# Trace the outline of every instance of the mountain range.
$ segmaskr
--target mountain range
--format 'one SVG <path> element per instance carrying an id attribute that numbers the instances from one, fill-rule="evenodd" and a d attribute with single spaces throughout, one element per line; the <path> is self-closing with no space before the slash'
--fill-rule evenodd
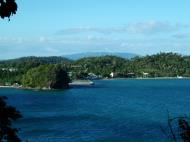
<path id="1" fill-rule="evenodd" d="M 139 56 L 139 55 L 132 53 L 131 53 L 123 52 L 125 53 L 121 52 L 83 52 L 85 53 L 80 53 L 65 55 L 62 56 L 64 57 L 72 60 L 76 60 L 86 57 L 96 57 L 110 55 L 121 57 L 126 59 L 130 59 L 135 57 L 138 56 Z"/>

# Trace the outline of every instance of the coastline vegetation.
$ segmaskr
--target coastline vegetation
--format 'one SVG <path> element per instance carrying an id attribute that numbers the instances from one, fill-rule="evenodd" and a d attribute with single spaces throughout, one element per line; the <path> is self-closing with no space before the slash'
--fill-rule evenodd
<path id="1" fill-rule="evenodd" d="M 95 57 L 88 58 L 84 58 L 75 62 L 75 64 L 80 65 L 81 65 L 83 71 L 89 73 L 87 72 L 92 72 L 96 74 L 101 75 L 104 77 L 109 77 L 111 72 L 114 72 L 116 77 L 143 77 L 143 75 L 149 77 L 153 78 L 156 77 L 175 77 L 179 75 L 181 76 L 188 77 L 190 76 L 190 57 L 188 56 L 183 56 L 173 53 L 161 53 L 159 54 L 142 57 L 136 57 L 132 59 L 125 59 L 113 56 Z"/>
<path id="2" fill-rule="evenodd" d="M 25 57 L 16 59 L 6 60 L 0 61 L 0 85 L 7 85 L 5 86 L 14 85 L 21 85 L 25 87 L 36 88 L 68 88 L 69 78 L 72 80 L 83 79 L 113 78 L 146 78 L 169 77 L 190 77 L 190 56 L 184 56 L 174 53 L 160 53 L 155 55 L 149 55 L 142 57 L 136 57 L 131 59 L 127 59 L 115 56 L 88 57 L 77 60 L 70 60 L 63 57 Z M 59 86 L 61 83 L 65 84 L 63 86 Z M 59 79 L 64 80 L 62 83 Z"/>
<path id="3" fill-rule="evenodd" d="M 21 82 L 22 82 L 23 87 L 30 88 L 48 89 L 64 89 L 69 88 L 68 84 L 70 81 L 69 76 L 68 78 L 67 72 L 62 66 L 58 64 L 59 65 L 40 65 L 39 67 L 33 68 L 28 70 L 26 74 L 24 74 Z"/>

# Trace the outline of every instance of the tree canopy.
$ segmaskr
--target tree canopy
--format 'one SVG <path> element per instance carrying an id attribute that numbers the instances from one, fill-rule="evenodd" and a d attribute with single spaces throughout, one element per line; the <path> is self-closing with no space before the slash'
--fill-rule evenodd
<path id="1" fill-rule="evenodd" d="M 144 73 L 148 73 L 150 78 L 151 77 L 175 77 L 179 75 L 180 76 L 189 77 L 190 75 L 190 56 L 182 56 L 178 54 L 174 53 L 159 53 L 159 54 L 148 56 L 140 57 L 136 57 L 132 59 L 126 59 L 118 57 L 113 56 L 93 57 L 85 58 L 78 60 L 73 63 L 76 67 L 71 69 L 72 70 L 77 74 L 79 73 L 83 74 L 94 73 L 103 77 L 109 77 L 111 72 L 113 72 L 117 73 L 117 77 L 127 77 L 128 74 L 133 73 L 134 73 L 136 77 L 142 77 Z"/>
<path id="2" fill-rule="evenodd" d="M 22 81 L 22 85 L 25 87 L 35 88 L 44 89 L 42 88 L 51 89 L 61 89 L 70 87 L 68 85 L 69 81 L 70 81 L 66 71 L 65 70 L 61 65 L 42 65 L 36 68 L 33 68 L 29 70 L 28 71 L 23 77 Z"/>
<path id="3" fill-rule="evenodd" d="M 10 16 L 13 16 L 11 15 L 16 14 L 17 8 L 17 2 L 16 4 L 15 0 L 0 0 L 0 16 L 2 19 L 6 18 L 10 18 Z"/>
<path id="4" fill-rule="evenodd" d="M 21 141 L 17 135 L 18 129 L 12 127 L 12 122 L 22 117 L 19 111 L 15 110 L 17 109 L 13 107 L 6 104 L 5 100 L 8 98 L 4 97 L 1 97 L 0 95 L 0 142 L 21 142 Z"/>
<path id="5" fill-rule="evenodd" d="M 12 85 L 16 83 L 22 84 L 23 75 L 27 76 L 27 81 L 33 75 L 37 75 L 38 71 L 41 76 L 37 77 L 38 79 L 43 77 L 46 74 L 48 78 L 48 70 L 50 73 L 52 68 L 51 65 L 55 66 L 59 64 L 69 73 L 69 75 L 73 80 L 78 79 L 87 79 L 89 74 L 96 74 L 99 78 L 103 78 L 110 77 L 110 73 L 114 73 L 116 77 L 143 77 L 143 73 L 148 73 L 148 77 L 178 77 L 176 76 L 190 77 L 190 56 L 182 56 L 178 54 L 172 53 L 160 53 L 155 55 L 140 57 L 136 57 L 132 59 L 125 59 L 120 57 L 114 56 L 91 57 L 79 59 L 81 60 L 72 61 L 62 57 L 27 57 L 16 59 L 9 60 L 5 61 L 0 61 L 0 85 Z M 42 65 L 44 65 L 37 69 L 32 70 Z M 45 72 L 45 74 L 42 73 L 42 71 Z M 55 75 L 54 77 L 53 81 L 55 79 Z M 47 87 L 48 85 L 43 86 Z"/>

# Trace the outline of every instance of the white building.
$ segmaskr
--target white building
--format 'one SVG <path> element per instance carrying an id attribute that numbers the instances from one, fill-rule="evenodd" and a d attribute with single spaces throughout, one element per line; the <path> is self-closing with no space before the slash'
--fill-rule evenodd
<path id="1" fill-rule="evenodd" d="M 146 78 L 149 76 L 149 73 L 143 72 L 143 77 Z"/>

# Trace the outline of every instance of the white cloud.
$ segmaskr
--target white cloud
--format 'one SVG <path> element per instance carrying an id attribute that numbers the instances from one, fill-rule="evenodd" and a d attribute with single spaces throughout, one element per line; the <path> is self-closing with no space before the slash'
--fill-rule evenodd
<path id="1" fill-rule="evenodd" d="M 14 44 L 12 43 L 17 44 L 22 44 L 24 42 L 24 38 L 20 37 L 0 37 L 0 41 L 1 45 L 2 43 L 6 44 L 4 43 Z"/>
<path id="2" fill-rule="evenodd" d="M 57 48 L 50 47 L 48 47 L 44 49 L 48 52 L 59 53 L 59 50 L 55 49 Z"/>
<path id="3" fill-rule="evenodd" d="M 79 27 L 64 29 L 57 32 L 56 35 L 67 35 L 74 34 L 91 33 L 109 34 L 122 34 L 126 33 L 135 34 L 144 34 L 157 33 L 161 33 L 172 32 L 180 30 L 186 29 L 190 26 L 184 24 L 178 23 L 176 23 L 172 24 L 168 22 L 158 21 L 148 21 L 144 22 L 132 23 L 126 25 L 126 26 L 102 28 L 100 27 Z"/>
<path id="4" fill-rule="evenodd" d="M 100 51 L 125 52 L 133 52 L 137 54 L 141 54 L 156 53 L 160 51 L 178 51 L 182 53 L 186 52 L 190 54 L 190 45 L 188 39 L 190 32 L 187 25 L 182 24 L 178 23 L 174 23 L 154 21 L 150 21 L 146 22 L 132 23 L 125 26 L 101 28 L 97 27 L 84 27 L 65 29 L 58 32 L 57 35 L 28 38 L 24 37 L 0 37 L 0 49 L 3 54 L 0 58 L 9 58 L 14 56 L 26 56 L 30 55 L 43 56 L 60 55 L 81 52 L 96 52 Z M 183 40 L 177 40 L 179 39 L 185 39 Z"/>
<path id="5" fill-rule="evenodd" d="M 190 33 L 178 33 L 171 36 L 177 39 L 185 39 L 190 37 Z"/>

